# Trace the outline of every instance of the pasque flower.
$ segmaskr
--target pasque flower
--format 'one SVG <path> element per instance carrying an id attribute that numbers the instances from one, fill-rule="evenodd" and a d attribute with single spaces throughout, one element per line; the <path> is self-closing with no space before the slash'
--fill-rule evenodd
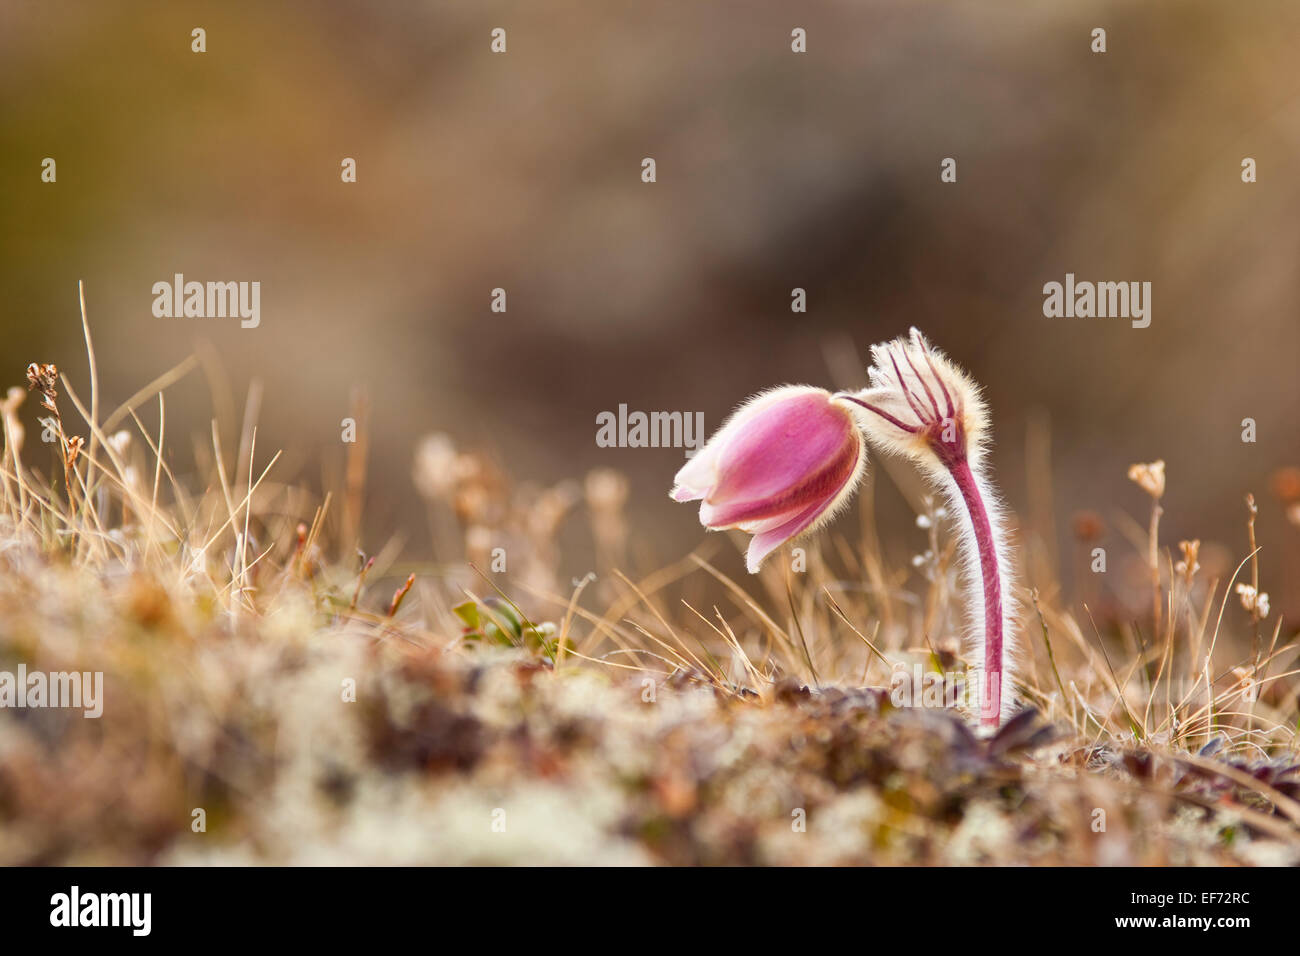
<path id="1" fill-rule="evenodd" d="M 680 501 L 702 500 L 700 519 L 710 529 L 738 528 L 755 534 L 748 551 L 748 570 L 756 572 L 762 559 L 783 543 L 828 521 L 849 499 L 864 474 L 866 451 L 863 436 L 878 449 L 910 458 L 949 501 L 949 512 L 961 514 L 958 528 L 967 579 L 977 585 L 966 589 L 981 718 L 986 726 L 998 727 L 1013 705 L 1012 664 L 1015 609 L 1008 542 L 999 504 L 983 468 L 990 416 L 976 383 L 913 328 L 908 337 L 873 347 L 869 387 L 859 392 L 834 394 L 808 386 L 786 386 L 758 395 L 742 406 L 677 477 L 673 497 Z"/>
<path id="2" fill-rule="evenodd" d="M 862 434 L 848 406 L 835 401 L 828 391 L 810 386 L 784 386 L 758 394 L 742 405 L 706 445 L 677 473 L 672 497 L 679 501 L 701 501 L 700 520 L 710 530 L 737 528 L 753 535 L 747 554 L 747 568 L 754 574 L 765 557 L 786 542 L 829 521 L 854 492 L 864 471 L 866 456 Z"/>
<path id="3" fill-rule="evenodd" d="M 860 419 L 869 439 L 880 448 L 909 457 L 965 518 L 957 524 L 968 578 L 979 582 L 979 588 L 969 588 L 967 604 L 974 641 L 982 722 L 996 728 L 1012 704 L 1011 665 L 1014 611 L 1008 544 L 1000 508 L 983 469 L 990 416 L 976 383 L 913 328 L 908 337 L 872 347 L 873 366 L 869 371 L 870 387 L 859 392 L 834 396 L 861 409 Z"/>

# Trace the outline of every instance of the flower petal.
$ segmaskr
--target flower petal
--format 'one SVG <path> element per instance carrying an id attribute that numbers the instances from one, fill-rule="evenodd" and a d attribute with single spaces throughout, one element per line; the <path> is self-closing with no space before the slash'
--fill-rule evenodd
<path id="1" fill-rule="evenodd" d="M 738 528 L 755 536 L 748 563 L 752 572 L 765 556 L 787 540 L 830 518 L 854 492 L 867 463 L 865 441 L 852 410 L 824 389 L 808 386 L 783 386 L 757 395 L 741 406 L 690 462 L 679 469 L 671 495 L 677 501 L 700 501 L 699 520 L 711 530 Z"/>
<path id="2" fill-rule="evenodd" d="M 719 432 L 678 471 L 674 479 L 674 488 L 670 494 L 676 501 L 687 501 L 698 500 L 706 496 L 711 490 L 716 482 L 716 469 L 719 446 L 717 440 L 723 433 Z"/>
<path id="3" fill-rule="evenodd" d="M 861 441 L 851 413 L 821 389 L 791 385 L 762 396 L 744 410 L 744 416 L 719 450 L 717 483 L 707 496 L 710 518 L 705 523 L 715 527 L 777 514 L 805 505 L 822 495 L 832 495 L 856 465 Z"/>
<path id="4" fill-rule="evenodd" d="M 747 569 L 751 574 L 757 573 L 763 560 L 772 552 L 807 529 L 829 505 L 830 501 L 820 501 L 791 516 L 786 518 L 784 522 L 754 535 L 748 548 L 746 558 Z"/>

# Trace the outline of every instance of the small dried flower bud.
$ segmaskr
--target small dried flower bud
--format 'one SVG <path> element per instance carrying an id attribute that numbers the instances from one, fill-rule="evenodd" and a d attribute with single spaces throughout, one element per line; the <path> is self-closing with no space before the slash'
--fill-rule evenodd
<path id="1" fill-rule="evenodd" d="M 30 363 L 26 373 L 29 384 L 29 390 L 36 389 L 43 391 L 52 391 L 57 380 L 57 368 L 54 364 L 42 363 Z"/>
<path id="2" fill-rule="evenodd" d="M 1232 676 L 1236 678 L 1237 683 L 1234 689 L 1243 695 L 1245 701 L 1255 701 L 1258 696 L 1258 684 L 1253 671 L 1241 666 L 1236 666 L 1231 669 Z"/>
<path id="3" fill-rule="evenodd" d="M 1148 464 L 1135 464 L 1130 467 L 1127 474 L 1129 479 L 1137 484 L 1154 499 L 1160 499 L 1163 495 L 1166 486 L 1165 471 L 1165 464 L 1162 459 Z"/>
<path id="4" fill-rule="evenodd" d="M 58 412 L 54 401 L 57 397 L 57 367 L 52 364 L 45 364 L 31 363 L 27 369 L 28 390 L 39 390 L 42 395 L 42 406 L 49 410 Z"/>
<path id="5" fill-rule="evenodd" d="M 73 436 L 68 439 L 65 457 L 68 466 L 72 467 L 84 445 L 84 439 L 80 436 Z"/>
<path id="6" fill-rule="evenodd" d="M 1175 571 L 1190 580 L 1201 567 L 1198 561 L 1200 545 L 1200 540 L 1196 539 L 1191 541 L 1181 541 L 1179 545 L 1184 558 L 1175 565 Z"/>
<path id="7" fill-rule="evenodd" d="M 1269 612 L 1269 595 L 1264 592 L 1257 592 L 1253 586 L 1240 582 L 1236 587 L 1236 592 L 1240 597 L 1243 608 L 1254 613 L 1261 619 L 1266 618 Z"/>

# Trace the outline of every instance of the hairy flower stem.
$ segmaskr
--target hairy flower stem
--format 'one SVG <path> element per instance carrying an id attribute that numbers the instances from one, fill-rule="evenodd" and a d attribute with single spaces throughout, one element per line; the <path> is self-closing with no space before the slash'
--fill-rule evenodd
<path id="1" fill-rule="evenodd" d="M 854 395 L 841 393 L 837 396 L 870 411 L 908 434 L 925 434 L 935 457 L 949 473 L 968 513 L 979 565 L 983 591 L 984 637 L 983 685 L 980 689 L 981 721 L 985 727 L 997 728 L 1001 722 L 1002 687 L 1004 678 L 1004 623 L 1001 574 L 996 543 L 987 508 L 965 450 L 965 435 L 952 416 L 940 419 L 937 401 L 930 395 L 934 415 L 931 419 L 917 403 L 912 405 L 920 420 L 919 426 L 912 426 Z M 947 438 L 949 423 L 955 428 Z M 945 389 L 942 396 L 952 405 Z M 910 402 L 915 402 L 910 393 L 905 391 Z M 942 389 L 942 380 L 935 377 Z"/>
<path id="2" fill-rule="evenodd" d="M 968 512 L 978 552 L 983 591 L 985 626 L 983 686 L 981 690 L 981 719 L 985 726 L 995 728 L 1000 726 L 1003 671 L 1003 621 L 1002 592 L 998 557 L 991 525 L 980 491 L 967 459 L 963 457 L 947 464 Z"/>

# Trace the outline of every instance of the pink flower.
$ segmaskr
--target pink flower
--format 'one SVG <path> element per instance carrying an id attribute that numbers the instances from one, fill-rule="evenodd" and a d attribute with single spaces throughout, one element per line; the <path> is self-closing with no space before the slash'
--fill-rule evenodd
<path id="1" fill-rule="evenodd" d="M 824 390 L 809 386 L 784 386 L 755 395 L 742 406 L 676 476 L 672 497 L 678 501 L 701 500 L 700 523 L 715 531 L 736 528 L 754 535 L 747 552 L 747 570 L 756 574 L 763 559 L 781 545 L 828 522 L 856 489 L 865 467 L 866 456 L 863 438 L 853 413 Z"/>

